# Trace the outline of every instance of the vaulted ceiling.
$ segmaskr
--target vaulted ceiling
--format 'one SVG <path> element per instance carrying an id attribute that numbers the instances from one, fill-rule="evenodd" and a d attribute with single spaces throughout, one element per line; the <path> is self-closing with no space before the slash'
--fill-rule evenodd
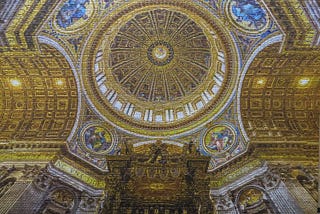
<path id="1" fill-rule="evenodd" d="M 99 51 L 105 48 L 104 57 L 114 54 L 120 50 L 106 50 L 109 34 L 118 35 L 111 38 L 115 43 L 123 37 L 134 37 L 126 27 L 140 17 L 144 11 L 139 11 L 139 15 L 131 14 L 122 1 L 119 8 L 116 2 L 98 1 L 105 8 L 110 7 L 111 17 L 103 16 L 100 10 L 94 19 L 89 19 L 89 24 L 80 31 L 68 31 L 68 26 L 61 27 L 61 32 L 55 29 L 54 20 L 66 1 L 44 1 L 23 0 L 19 1 L 3 1 L 0 5 L 0 69 L 0 91 L 1 95 L 0 110 L 0 141 L 69 141 L 85 123 L 78 122 L 83 118 L 96 120 L 105 116 L 122 131 L 139 136 L 163 137 L 158 131 L 165 131 L 165 135 L 174 135 L 175 133 L 196 132 L 213 118 L 226 117 L 220 111 L 230 112 L 246 141 L 251 143 L 260 142 L 315 142 L 319 139 L 320 85 L 319 10 L 316 1 L 304 1 L 296 0 L 288 2 L 260 1 L 273 21 L 268 34 L 262 35 L 260 40 L 246 37 L 241 28 L 223 32 L 222 26 L 208 23 L 217 23 L 224 14 L 217 12 L 217 16 L 210 17 L 206 11 L 190 13 L 188 6 L 193 5 L 192 1 L 185 3 L 169 3 L 164 7 L 174 15 L 188 14 L 191 18 L 190 27 L 183 22 L 180 27 L 186 31 L 192 29 L 203 29 L 204 35 L 215 34 L 216 43 L 215 52 L 208 51 L 204 40 L 200 51 L 203 55 L 191 54 L 194 49 L 189 43 L 174 53 L 185 59 L 188 63 L 175 62 L 178 67 L 171 75 L 160 74 L 175 67 L 156 68 L 151 66 L 165 66 L 171 62 L 171 45 L 166 43 L 147 43 L 146 51 L 150 53 L 146 59 L 147 64 L 127 64 L 129 68 L 133 66 L 149 65 L 159 73 L 159 81 L 153 81 L 157 75 L 147 75 L 148 68 L 138 77 L 131 76 L 126 79 L 132 82 L 118 89 L 126 92 L 116 105 L 101 100 L 102 87 L 95 92 L 89 92 L 88 87 L 100 84 L 94 73 Z M 216 67 L 220 69 L 225 66 L 231 70 L 223 85 L 228 88 L 227 92 L 219 92 L 216 98 L 227 103 L 229 97 L 235 96 L 234 103 L 222 106 L 215 103 L 206 106 L 206 102 L 199 102 L 207 96 L 205 88 L 214 91 L 214 83 L 207 82 L 206 88 L 196 86 L 206 80 L 201 77 L 201 73 L 207 73 L 208 57 L 212 53 L 212 60 L 218 60 Z M 130 104 L 140 105 L 141 112 L 149 112 L 147 118 L 136 121 L 123 117 L 119 118 L 108 115 L 123 115 L 113 109 L 125 109 L 124 104 L 129 99 L 133 100 Z M 185 80 L 178 75 L 187 71 L 178 69 L 184 66 L 194 66 L 190 57 L 200 61 L 199 79 L 189 74 L 190 78 Z M 219 5 L 224 5 L 224 1 L 200 1 L 211 11 L 218 11 Z M 114 69 L 104 73 L 116 76 L 116 82 L 123 83 L 120 70 Z M 192 109 L 184 110 L 189 104 L 201 113 L 186 119 L 181 115 L 191 115 Z M 223 21 L 229 30 L 237 27 L 229 21 L 233 18 L 226 15 Z M 112 12 L 119 9 L 119 16 L 126 14 L 120 24 L 114 21 L 119 17 Z M 150 78 L 150 84 L 144 86 L 139 83 L 139 78 Z M 237 48 L 228 43 L 231 32 Z M 196 83 L 195 87 L 188 88 L 190 79 Z M 148 7 L 153 4 L 147 1 L 140 6 Z M 143 86 L 146 90 L 153 87 L 154 91 L 143 93 Z M 187 94 L 189 100 L 178 102 Z M 128 115 L 137 120 L 139 110 L 137 114 Z M 154 13 L 161 12 L 155 10 L 155 6 L 150 6 Z M 192 20 L 201 23 L 199 28 Z M 171 121 L 170 117 L 175 118 L 179 122 Z M 134 2 L 127 7 L 136 7 Z M 211 30 L 205 26 L 214 26 Z M 175 131 L 166 131 L 168 127 Z M 252 32 L 245 32 L 252 37 Z M 271 37 L 273 29 L 276 33 Z M 239 88 L 233 89 L 237 83 Z M 158 49 L 165 52 L 157 53 Z M 93 28 L 97 30 L 91 34 Z M 163 57 L 168 60 L 162 62 Z M 154 115 L 150 116 L 151 109 Z M 96 25 L 101 18 L 101 23 Z"/>
<path id="2" fill-rule="evenodd" d="M 0 139 L 3 141 L 11 140 L 24 141 L 44 141 L 48 140 L 63 141 L 68 137 L 74 125 L 77 112 L 78 98 L 75 79 L 69 64 L 66 60 L 56 49 L 46 45 L 41 45 L 38 52 L 27 51 L 23 52 L 7 52 L 1 53 L 0 60 L 1 72 L 0 70 L 1 96 L 0 110 L 1 126 L 1 134 Z"/>
<path id="3" fill-rule="evenodd" d="M 320 88 L 319 69 L 320 57 L 319 52 L 307 52 L 279 53 L 279 44 L 275 44 L 266 48 L 254 59 L 249 68 L 242 86 L 240 107 L 242 119 L 249 138 L 255 141 L 317 141 L 319 131 Z"/>

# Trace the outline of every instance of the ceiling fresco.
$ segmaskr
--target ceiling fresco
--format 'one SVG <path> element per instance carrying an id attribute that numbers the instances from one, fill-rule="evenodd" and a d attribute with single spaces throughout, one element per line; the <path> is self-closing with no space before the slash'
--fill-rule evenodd
<path id="1" fill-rule="evenodd" d="M 111 62 L 104 67 L 111 68 L 111 72 L 116 80 L 127 93 L 135 97 L 144 101 L 164 103 L 180 100 L 185 96 L 191 94 L 208 78 L 208 74 L 211 67 L 212 55 L 211 50 L 218 47 L 210 47 L 210 44 L 202 29 L 193 21 L 181 13 L 164 9 L 150 9 L 149 11 L 137 14 L 126 23 L 119 27 L 119 31 L 115 36 L 109 47 L 105 47 L 106 57 Z M 139 26 L 145 26 L 142 30 Z M 125 63 L 125 67 L 121 66 Z M 108 78 L 107 82 L 111 81 Z"/>

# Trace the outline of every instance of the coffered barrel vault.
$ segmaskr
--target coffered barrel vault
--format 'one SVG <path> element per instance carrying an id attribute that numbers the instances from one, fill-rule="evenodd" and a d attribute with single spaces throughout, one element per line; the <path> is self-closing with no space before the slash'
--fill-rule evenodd
<path id="1" fill-rule="evenodd" d="M 319 131 L 320 87 L 319 69 L 320 57 L 318 52 L 308 52 L 297 55 L 292 53 L 279 53 L 279 45 L 275 45 L 267 48 L 254 59 L 248 71 L 244 80 L 241 95 L 241 114 L 245 128 L 250 138 L 259 141 L 316 141 L 319 136 Z"/>
<path id="2" fill-rule="evenodd" d="M 77 113 L 78 99 L 76 83 L 73 73 L 69 64 L 65 58 L 56 49 L 46 45 L 41 45 L 38 52 L 20 52 L 13 55 L 10 53 L 2 53 L 0 57 L 1 72 L 0 70 L 1 92 L 0 115 L 1 120 L 0 125 L 1 135 L 0 140 L 29 140 L 33 141 L 54 140 L 66 140 L 70 133 L 74 125 Z"/>

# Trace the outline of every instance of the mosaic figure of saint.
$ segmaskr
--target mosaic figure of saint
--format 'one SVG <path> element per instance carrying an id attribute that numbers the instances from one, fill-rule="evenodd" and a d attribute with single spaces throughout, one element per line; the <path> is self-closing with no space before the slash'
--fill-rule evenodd
<path id="1" fill-rule="evenodd" d="M 258 3 L 254 0 L 236 0 L 234 5 L 232 5 L 232 12 L 237 18 L 236 22 L 249 22 L 249 26 L 250 28 L 252 25 L 256 28 L 254 29 L 258 29 L 260 28 L 266 24 L 266 14 L 265 12 Z"/>
<path id="2" fill-rule="evenodd" d="M 87 10 L 86 5 L 89 1 L 90 0 L 67 0 L 69 1 L 65 3 L 60 10 L 57 16 L 57 24 L 61 27 L 65 29 L 70 26 L 76 21 L 82 18 L 82 19 L 86 20 L 88 17 L 86 14 Z"/>
<path id="3" fill-rule="evenodd" d="M 228 128 L 224 128 L 224 130 L 216 132 L 213 132 L 211 135 L 211 139 L 208 145 L 207 146 L 209 149 L 216 150 L 219 152 L 220 152 L 227 149 L 232 142 L 233 140 L 233 136 Z"/>
<path id="4" fill-rule="evenodd" d="M 85 131 L 84 136 L 86 147 L 91 150 L 97 152 L 104 151 L 108 149 L 109 149 L 112 143 L 108 140 L 107 141 L 106 134 L 107 134 L 106 131 L 100 128 L 94 127 L 90 127 Z"/>

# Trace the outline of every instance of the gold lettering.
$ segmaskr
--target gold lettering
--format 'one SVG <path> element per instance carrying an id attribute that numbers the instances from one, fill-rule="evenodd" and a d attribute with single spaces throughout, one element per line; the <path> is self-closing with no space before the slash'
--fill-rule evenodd
<path id="1" fill-rule="evenodd" d="M 68 164 L 60 160 L 57 160 L 54 165 L 61 170 L 82 181 L 94 187 L 99 188 L 103 188 L 104 186 L 104 182 L 99 181 L 96 179 L 75 168 Z"/>

